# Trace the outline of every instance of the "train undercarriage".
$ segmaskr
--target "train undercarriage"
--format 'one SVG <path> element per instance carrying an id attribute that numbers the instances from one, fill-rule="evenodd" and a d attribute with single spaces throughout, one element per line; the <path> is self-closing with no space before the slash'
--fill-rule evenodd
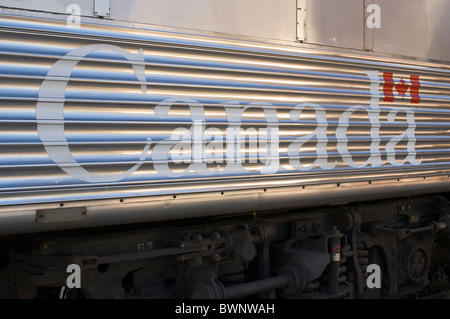
<path id="1" fill-rule="evenodd" d="M 384 298 L 433 295 L 448 290 L 450 202 L 445 196 L 433 196 L 400 198 L 383 201 L 338 205 L 299 211 L 260 212 L 236 216 L 186 220 L 130 226 L 126 229 L 114 229 L 108 228 L 57 233 L 48 233 L 43 236 L 12 238 L 3 241 L 0 276 L 0 297 L 5 298 L 33 298 L 158 299 L 191 298 L 214 299 L 267 298 L 300 299 L 333 298 Z"/>

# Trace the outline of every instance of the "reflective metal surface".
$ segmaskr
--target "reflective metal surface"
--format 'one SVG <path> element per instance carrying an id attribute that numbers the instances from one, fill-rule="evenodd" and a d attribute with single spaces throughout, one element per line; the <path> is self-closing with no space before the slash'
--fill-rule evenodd
<path id="1" fill-rule="evenodd" d="M 68 28 L 64 21 L 41 20 L 3 15 L 0 20 L 0 206 L 24 204 L 110 199 L 283 187 L 293 187 L 350 182 L 369 182 L 414 177 L 447 176 L 449 172 L 450 85 L 448 65 L 290 46 L 258 43 L 139 29 L 83 24 L 81 28 Z M 183 207 L 171 216 L 183 217 Z M 414 190 L 420 189 L 420 183 L 414 181 Z M 372 188 L 380 194 L 383 188 Z M 153 219 L 148 213 L 144 220 Z"/>
<path id="2" fill-rule="evenodd" d="M 307 45 L 328 46 L 337 50 L 347 49 L 368 50 L 376 53 L 427 60 L 450 61 L 450 45 L 446 38 L 450 28 L 450 22 L 447 16 L 450 9 L 450 3 L 446 0 L 300 0 L 192 0 L 188 1 L 170 0 L 133 0 L 125 1 L 109 0 L 110 14 L 104 20 L 95 13 L 95 2 L 91 0 L 52 0 L 40 1 L 18 0 L 0 0 L 0 11 L 36 16 L 65 19 L 67 13 L 73 12 L 70 5 L 78 5 L 82 23 L 92 21 L 101 24 L 127 24 L 133 27 L 138 23 L 152 26 L 152 28 L 168 28 L 177 29 L 181 32 L 196 33 L 235 39 L 265 41 L 281 41 L 294 44 L 299 35 Z M 369 28 L 367 22 L 373 12 L 367 9 L 376 4 L 380 8 L 379 28 Z M 297 12 L 301 6 L 306 7 L 305 17 L 300 20 L 304 27 L 299 28 Z"/>

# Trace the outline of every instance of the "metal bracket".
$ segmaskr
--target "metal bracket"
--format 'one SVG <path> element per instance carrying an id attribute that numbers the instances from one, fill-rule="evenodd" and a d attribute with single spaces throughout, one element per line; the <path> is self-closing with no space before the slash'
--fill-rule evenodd
<path id="1" fill-rule="evenodd" d="M 75 207 L 73 208 L 46 209 L 41 210 L 37 210 L 36 221 L 38 223 L 44 224 L 49 223 L 63 222 L 80 221 L 86 218 L 87 211 L 87 207 Z"/>
<path id="2" fill-rule="evenodd" d="M 108 0 L 95 0 L 94 5 L 94 16 L 105 17 L 109 17 L 110 15 L 110 1 Z"/>
<path id="3" fill-rule="evenodd" d="M 302 41 L 300 42 L 306 41 L 306 28 L 307 0 L 297 0 L 297 41 Z"/>

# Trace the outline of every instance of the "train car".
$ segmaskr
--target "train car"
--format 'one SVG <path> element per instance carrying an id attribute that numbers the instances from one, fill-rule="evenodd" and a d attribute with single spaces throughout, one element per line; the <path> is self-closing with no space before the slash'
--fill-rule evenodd
<path id="1" fill-rule="evenodd" d="M 1 298 L 186 299 L 256 299 L 377 298 L 443 295 L 449 288 L 450 175 L 450 42 L 445 39 L 450 30 L 449 1 L 329 0 L 50 0 L 44 1 L 0 0 L 0 294 Z"/>

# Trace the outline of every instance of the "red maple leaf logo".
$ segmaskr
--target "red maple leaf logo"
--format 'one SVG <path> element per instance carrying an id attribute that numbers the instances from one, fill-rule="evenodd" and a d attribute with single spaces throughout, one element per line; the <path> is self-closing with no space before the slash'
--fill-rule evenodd
<path id="1" fill-rule="evenodd" d="M 403 79 L 402 77 L 399 84 L 396 84 L 395 89 L 398 93 L 404 100 L 404 98 L 409 87 Z"/>

